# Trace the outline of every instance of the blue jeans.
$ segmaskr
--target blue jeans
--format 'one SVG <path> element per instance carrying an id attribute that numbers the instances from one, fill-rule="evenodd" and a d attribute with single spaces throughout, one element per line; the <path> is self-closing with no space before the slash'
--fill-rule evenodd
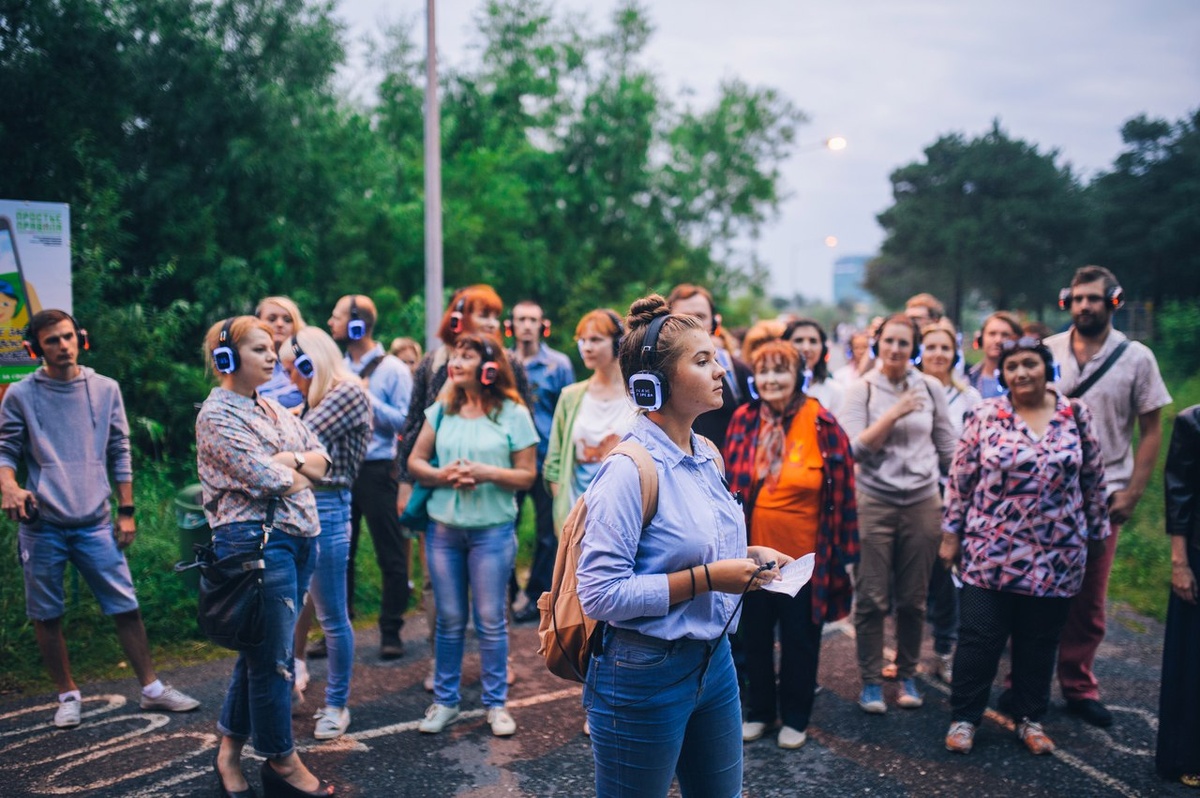
<path id="1" fill-rule="evenodd" d="M 639 796 L 659 798 L 668 794 L 673 775 L 678 777 L 682 797 L 729 798 L 742 795 L 743 749 L 738 687 L 727 637 L 716 641 L 665 641 L 610 627 L 605 630 L 603 651 L 591 660 L 582 699 L 588 716 L 596 774 L 597 798 Z"/>
<path id="2" fill-rule="evenodd" d="M 225 698 L 217 728 L 224 735 L 241 741 L 253 737 L 253 748 L 262 756 L 273 759 L 287 756 L 294 751 L 291 712 L 291 693 L 293 678 L 293 638 L 298 606 L 302 592 L 299 580 L 309 558 L 312 539 L 293 536 L 275 530 L 269 538 L 264 553 L 264 605 L 267 632 L 265 641 L 256 648 L 239 653 Z M 219 558 L 258 548 L 263 526 L 257 522 L 240 522 L 217 527 L 213 531 L 216 553 Z"/>
<path id="3" fill-rule="evenodd" d="M 23 523 L 18 526 L 19 556 L 23 567 L 27 614 L 34 621 L 48 621 L 62 617 L 65 612 L 63 581 L 67 561 L 72 562 L 88 584 L 96 598 L 103 614 L 111 616 L 137 610 L 138 606 L 130 571 L 125 556 L 117 547 L 111 520 L 107 517 L 89 526 L 77 527 L 60 527 L 44 521 L 33 528 Z"/>
<path id="4" fill-rule="evenodd" d="M 301 577 L 301 585 L 305 585 L 314 604 L 317 619 L 324 633 L 328 652 L 328 665 L 325 702 L 328 707 L 347 707 L 353 666 L 354 648 L 354 631 L 349 619 L 347 593 L 347 575 L 350 541 L 351 495 L 349 489 L 315 491 L 321 533 L 315 540 L 314 553 Z"/>
<path id="5" fill-rule="evenodd" d="M 426 555 L 436 608 L 434 697 L 437 703 L 450 706 L 459 704 L 462 663 L 467 615 L 468 587 L 473 601 L 473 618 L 480 649 L 482 701 L 487 708 L 504 706 L 507 696 L 508 629 L 506 613 L 508 580 L 514 564 L 516 544 L 514 523 L 483 529 L 460 529 L 431 521 L 425 536 Z"/>

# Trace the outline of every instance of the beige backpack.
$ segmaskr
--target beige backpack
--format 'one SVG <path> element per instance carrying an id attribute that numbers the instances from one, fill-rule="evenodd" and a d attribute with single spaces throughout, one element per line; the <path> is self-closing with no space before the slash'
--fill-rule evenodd
<path id="1" fill-rule="evenodd" d="M 584 683 L 595 637 L 602 629 L 600 623 L 584 615 L 577 593 L 577 571 L 587 512 L 585 494 L 577 500 L 565 521 L 559 542 L 550 591 L 543 593 L 536 603 L 540 612 L 538 653 L 543 657 L 550 672 L 566 680 Z M 617 445 L 607 456 L 624 455 L 633 460 L 639 472 L 641 491 L 643 529 L 650 523 L 657 511 L 658 493 L 658 475 L 652 458 L 644 446 L 632 440 L 625 440 Z"/>

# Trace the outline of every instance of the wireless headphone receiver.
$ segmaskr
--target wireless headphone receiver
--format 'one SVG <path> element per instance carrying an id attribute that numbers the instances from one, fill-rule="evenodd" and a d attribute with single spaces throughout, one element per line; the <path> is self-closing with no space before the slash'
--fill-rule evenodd
<path id="1" fill-rule="evenodd" d="M 32 360 L 45 356 L 37 336 L 33 335 L 31 327 L 27 325 L 22 345 Z M 71 321 L 78 342 L 79 350 L 89 350 L 91 345 L 87 330 L 81 327 L 72 315 L 64 312 L 65 317 Z"/>
<path id="2" fill-rule="evenodd" d="M 449 328 L 451 332 L 457 335 L 462 333 L 465 328 L 464 311 L 465 313 L 465 296 L 460 296 L 455 303 L 449 318 Z"/>
<path id="3" fill-rule="evenodd" d="M 211 351 L 211 357 L 214 370 L 221 374 L 233 374 L 240 366 L 240 357 L 236 349 L 232 344 L 231 328 L 236 317 L 230 317 L 225 320 L 218 337 L 217 346 Z"/>
<path id="4" fill-rule="evenodd" d="M 293 364 L 294 368 L 306 379 L 312 379 L 316 371 L 314 362 L 311 358 L 301 347 L 296 336 L 291 337 L 291 348 L 295 357 Z"/>
<path id="5" fill-rule="evenodd" d="M 669 398 L 670 387 L 665 375 L 658 369 L 657 346 L 660 331 L 671 314 L 664 314 L 653 319 L 647 327 L 640 351 L 640 370 L 629 377 L 628 386 L 635 405 L 639 408 L 651 412 L 659 410 Z"/>
<path id="6" fill-rule="evenodd" d="M 477 370 L 477 379 L 482 386 L 489 386 L 495 384 L 499 375 L 499 366 L 496 360 L 496 354 L 490 342 L 485 337 L 482 341 L 482 361 Z"/>
<path id="7" fill-rule="evenodd" d="M 356 302 L 356 295 L 352 294 L 350 297 L 350 308 L 349 306 L 350 319 L 347 325 L 347 335 L 350 340 L 360 340 L 366 336 L 367 332 L 367 326 L 365 321 L 360 317 Z"/>
<path id="8" fill-rule="evenodd" d="M 1117 310 L 1123 307 L 1124 303 L 1124 292 L 1120 285 L 1113 285 L 1105 290 L 1104 296 L 1104 300 L 1111 310 Z M 1065 287 L 1060 290 L 1058 296 L 1058 305 L 1061 310 L 1069 310 L 1072 300 L 1071 287 Z"/>
<path id="9" fill-rule="evenodd" d="M 613 336 L 613 351 L 614 357 L 618 357 L 621 344 L 624 337 L 624 327 L 621 318 L 615 311 L 606 308 L 602 311 L 609 316 L 615 325 L 616 331 Z"/>

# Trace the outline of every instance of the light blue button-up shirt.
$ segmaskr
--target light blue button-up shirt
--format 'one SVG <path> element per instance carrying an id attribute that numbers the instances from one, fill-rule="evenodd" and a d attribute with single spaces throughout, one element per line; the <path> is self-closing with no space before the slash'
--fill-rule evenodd
<path id="1" fill-rule="evenodd" d="M 402 361 L 395 357 L 387 355 L 380 344 L 376 344 L 375 348 L 365 354 L 360 362 L 355 363 L 347 353 L 344 358 L 346 364 L 354 374 L 359 375 L 375 358 L 385 358 L 369 377 L 368 395 L 371 399 L 373 435 L 365 457 L 366 461 L 395 459 L 397 450 L 397 435 L 401 432 L 408 414 L 413 387 L 413 378 L 409 367 Z"/>
<path id="2" fill-rule="evenodd" d="M 715 640 L 737 607 L 739 595 L 701 592 L 695 599 L 670 606 L 667 574 L 717 560 L 747 557 L 747 537 L 743 512 L 723 482 L 712 450 L 692 433 L 691 444 L 695 455 L 686 455 L 650 420 L 640 415 L 628 437 L 645 446 L 655 463 L 659 481 L 657 514 L 643 531 L 640 480 L 635 462 L 622 455 L 606 460 L 585 495 L 588 509 L 578 570 L 578 593 L 584 612 L 592 618 L 664 640 L 690 639 Z M 698 586 L 703 586 L 703 569 L 697 571 Z"/>

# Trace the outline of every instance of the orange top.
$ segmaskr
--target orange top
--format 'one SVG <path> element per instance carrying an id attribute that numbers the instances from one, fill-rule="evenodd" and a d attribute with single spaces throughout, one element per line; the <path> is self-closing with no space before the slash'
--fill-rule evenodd
<path id="1" fill-rule="evenodd" d="M 795 558 L 814 552 L 819 520 L 819 506 L 823 477 L 823 460 L 818 446 L 816 421 L 819 407 L 818 402 L 805 402 L 794 419 L 786 437 L 784 456 L 778 482 L 771 490 L 764 485 L 758 493 L 751 516 L 750 544 L 768 546 Z"/>

